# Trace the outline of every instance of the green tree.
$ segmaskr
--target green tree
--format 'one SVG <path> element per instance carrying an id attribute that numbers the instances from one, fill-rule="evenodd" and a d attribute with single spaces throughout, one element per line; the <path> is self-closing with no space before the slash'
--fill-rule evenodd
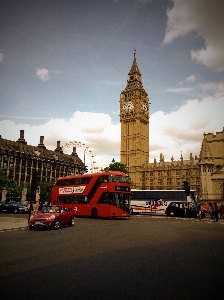
<path id="1" fill-rule="evenodd" d="M 47 201 L 50 202 L 51 200 L 51 192 L 52 186 L 55 184 L 51 182 L 42 182 L 42 180 L 39 184 L 40 190 L 40 201 L 43 202 Z"/>
<path id="2" fill-rule="evenodd" d="M 12 199 L 10 200 L 14 200 L 14 198 L 19 198 L 17 197 L 21 198 L 22 192 L 23 187 L 22 186 L 18 186 L 16 181 L 8 179 L 6 187 L 7 191 L 6 197 Z"/>
<path id="3" fill-rule="evenodd" d="M 128 171 L 125 164 L 118 162 L 112 162 L 108 167 L 104 168 L 104 171 L 118 171 L 122 172 L 126 174 L 128 174 Z"/>

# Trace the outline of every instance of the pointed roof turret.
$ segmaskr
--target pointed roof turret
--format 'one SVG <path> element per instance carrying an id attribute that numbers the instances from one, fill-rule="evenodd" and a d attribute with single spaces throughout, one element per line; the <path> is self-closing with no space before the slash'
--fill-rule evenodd
<path id="1" fill-rule="evenodd" d="M 200 158 L 212 158 L 212 154 L 208 143 L 206 137 L 204 137 L 204 139 L 202 143 L 200 156 L 202 157 Z"/>
<path id="2" fill-rule="evenodd" d="M 123 93 L 130 92 L 136 90 L 141 90 L 146 96 L 148 95 L 144 89 L 142 83 L 142 76 L 137 64 L 136 57 L 136 51 L 135 49 L 134 55 L 134 59 L 130 70 L 128 74 L 127 84 L 125 88 L 122 92 Z"/>
<path id="3" fill-rule="evenodd" d="M 135 51 L 134 54 L 134 58 L 131 69 L 130 70 L 128 74 L 128 75 L 132 75 L 136 73 L 138 73 L 141 77 L 141 74 L 137 64 L 136 57 L 136 50 L 133 51 Z"/>

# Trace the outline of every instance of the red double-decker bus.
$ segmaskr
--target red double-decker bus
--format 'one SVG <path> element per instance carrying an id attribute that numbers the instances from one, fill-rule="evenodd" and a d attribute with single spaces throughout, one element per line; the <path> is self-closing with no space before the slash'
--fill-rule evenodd
<path id="1" fill-rule="evenodd" d="M 117 171 L 111 171 L 105 172 L 62 177 L 58 178 L 55 184 L 52 188 L 51 201 L 51 205 L 60 205 L 72 209 L 74 216 L 91 216 L 92 218 L 103 217 L 130 217 L 131 208 L 130 205 L 130 198 L 131 190 L 129 178 L 127 174 Z"/>

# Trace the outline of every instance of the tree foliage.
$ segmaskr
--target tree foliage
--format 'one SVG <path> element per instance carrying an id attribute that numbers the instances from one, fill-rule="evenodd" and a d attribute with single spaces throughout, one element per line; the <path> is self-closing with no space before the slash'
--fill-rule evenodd
<path id="1" fill-rule="evenodd" d="M 16 181 L 8 179 L 6 187 L 7 191 L 7 195 L 6 193 L 7 198 L 11 198 L 13 200 L 15 198 L 19 198 L 17 197 L 21 198 L 22 192 L 23 187 L 22 186 L 18 186 Z"/>
<path id="2" fill-rule="evenodd" d="M 21 197 L 22 191 L 22 186 L 18 186 L 15 180 L 10 179 L 7 177 L 6 170 L 4 169 L 0 169 L 0 194 L 5 188 L 7 191 L 6 197 L 9 198 L 16 198 Z"/>
<path id="3" fill-rule="evenodd" d="M 118 162 L 114 162 L 114 163 L 112 162 L 108 167 L 104 168 L 104 171 L 118 171 L 122 172 L 126 174 L 128 174 L 128 171 L 125 164 Z"/>
<path id="4" fill-rule="evenodd" d="M 51 182 L 42 182 L 42 180 L 39 184 L 40 188 L 40 201 L 42 202 L 46 202 L 44 201 L 50 202 L 51 200 L 51 192 L 52 186 L 55 184 Z"/>

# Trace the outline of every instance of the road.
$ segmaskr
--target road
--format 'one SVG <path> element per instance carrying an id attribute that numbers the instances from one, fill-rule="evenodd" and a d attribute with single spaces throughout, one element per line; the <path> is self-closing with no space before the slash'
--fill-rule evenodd
<path id="1" fill-rule="evenodd" d="M 75 218 L 75 227 L 65 227 L 58 230 L 40 230 L 32 231 L 28 229 L 0 232 L 1 248 L 0 265 L 1 299 L 43 299 L 61 299 L 65 300 L 76 299 L 172 299 L 205 299 L 210 298 L 223 299 L 222 285 L 223 281 L 224 259 L 223 251 L 224 247 L 224 223 L 209 222 L 175 218 L 140 216 L 133 216 L 129 219 L 113 220 L 81 218 Z"/>

